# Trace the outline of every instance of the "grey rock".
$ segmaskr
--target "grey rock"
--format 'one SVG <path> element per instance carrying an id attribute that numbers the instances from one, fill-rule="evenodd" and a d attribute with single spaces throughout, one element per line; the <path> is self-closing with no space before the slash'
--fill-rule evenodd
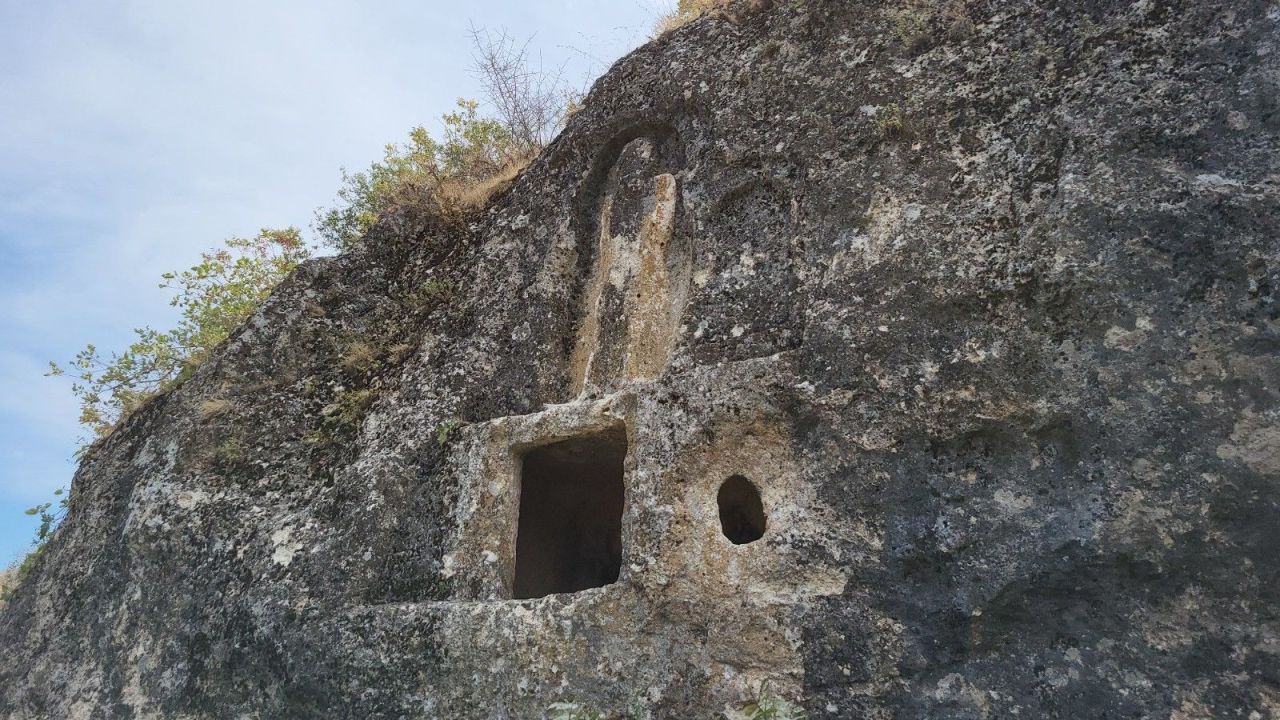
<path id="1" fill-rule="evenodd" d="M 516 182 L 463 228 L 408 210 L 381 219 L 362 251 L 307 263 L 185 384 L 143 408 L 89 454 L 74 478 L 69 516 L 0 616 L 0 716 L 16 718 L 216 717 L 535 718 L 554 700 L 574 700 L 621 718 L 708 718 L 761 688 L 802 701 L 813 718 L 1264 718 L 1280 716 L 1280 211 L 1280 5 L 1267 1 L 802 2 L 733 4 L 632 52 L 600 79 L 571 125 Z M 760 540 L 736 545 L 722 533 L 717 491 L 736 474 L 758 487 L 766 518 Z M 548 525 L 547 547 L 574 546 L 535 591 L 516 589 L 521 509 Z M 562 513 L 522 500 L 521 474 L 578 478 L 590 492 L 547 491 Z M 613 472 L 625 485 L 620 522 L 603 518 Z M 616 583 L 525 600 L 511 596 L 606 582 Z M 749 510 L 729 508 L 733 524 L 751 529 Z M 351 362 L 362 343 L 378 362 Z"/>

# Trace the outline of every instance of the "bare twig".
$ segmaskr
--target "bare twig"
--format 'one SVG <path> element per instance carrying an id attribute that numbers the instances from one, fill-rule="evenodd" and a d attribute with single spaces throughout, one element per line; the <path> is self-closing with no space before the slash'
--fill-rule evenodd
<path id="1" fill-rule="evenodd" d="M 550 70 L 545 68 L 539 55 L 536 66 L 532 63 L 530 48 L 532 38 L 520 43 L 504 30 L 496 33 L 472 25 L 470 30 L 474 48 L 473 71 L 480 81 L 490 104 L 522 153 L 532 155 L 546 145 L 563 124 L 574 96 L 564 79 L 564 64 Z"/>

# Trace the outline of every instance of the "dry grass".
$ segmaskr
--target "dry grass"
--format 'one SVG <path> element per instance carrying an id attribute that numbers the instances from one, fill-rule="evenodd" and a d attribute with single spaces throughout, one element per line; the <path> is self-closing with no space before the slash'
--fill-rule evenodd
<path id="1" fill-rule="evenodd" d="M 233 402 L 224 398 L 211 398 L 202 402 L 199 407 L 201 415 L 204 419 L 207 419 L 221 415 L 229 411 L 233 408 Z"/>
<path id="2" fill-rule="evenodd" d="M 378 352 L 368 343 L 357 341 L 348 346 L 340 361 L 341 366 L 349 373 L 358 374 L 367 372 L 377 365 L 379 358 Z"/>
<path id="3" fill-rule="evenodd" d="M 748 16 L 771 9 L 777 0 L 678 0 L 677 6 L 658 19 L 654 31 L 654 37 L 660 37 L 706 14 L 714 12 L 734 24 L 741 24 Z"/>
<path id="4" fill-rule="evenodd" d="M 458 181 L 445 181 L 440 183 L 435 193 L 437 201 L 445 208 L 456 211 L 469 211 L 481 208 L 497 193 L 510 184 L 533 159 L 536 155 L 529 155 L 510 162 L 496 173 L 482 180 L 462 182 Z"/>
<path id="5" fill-rule="evenodd" d="M 464 219 L 477 210 L 483 209 L 492 197 L 507 187 L 537 155 L 531 154 L 511 161 L 492 174 L 480 179 L 458 179 L 435 177 L 402 182 L 387 199 L 385 212 L 402 212 L 407 211 L 425 214 L 447 223 L 453 223 Z"/>
<path id="6" fill-rule="evenodd" d="M 931 38 L 944 37 L 951 40 L 963 40 L 974 32 L 974 23 L 967 13 L 964 3 L 959 0 L 907 0 L 883 10 L 890 33 L 902 49 L 914 52 L 929 44 Z"/>
<path id="7" fill-rule="evenodd" d="M 679 0 L 677 7 L 660 17 L 655 27 L 655 37 L 664 35 L 696 19 L 705 13 L 715 8 L 727 5 L 729 0 Z"/>
<path id="8" fill-rule="evenodd" d="M 388 356 L 392 362 L 399 363 L 408 357 L 415 349 L 414 345 L 403 343 L 398 343 L 388 348 Z"/>

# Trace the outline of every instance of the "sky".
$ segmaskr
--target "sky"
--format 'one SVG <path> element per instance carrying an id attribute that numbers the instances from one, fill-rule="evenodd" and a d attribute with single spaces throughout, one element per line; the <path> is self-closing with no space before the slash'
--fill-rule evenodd
<path id="1" fill-rule="evenodd" d="M 526 39 L 545 67 L 562 67 L 566 78 L 584 87 L 625 52 L 645 41 L 668 0 L 477 0 L 449 3 L 403 0 L 225 0 L 215 3 L 180 0 L 0 0 L 0 530 L 0 569 L 29 551 L 38 520 L 22 512 L 70 484 L 81 430 L 68 379 L 45 377 L 49 361 L 65 362 L 91 341 L 101 350 L 124 349 L 137 326 L 165 327 L 175 319 L 168 292 L 157 287 L 162 272 L 188 267 L 230 235 L 251 236 L 263 227 L 308 226 L 317 207 L 332 203 L 343 168 L 363 169 L 416 124 L 433 130 L 458 97 L 482 97 L 471 70 L 471 26 Z"/>

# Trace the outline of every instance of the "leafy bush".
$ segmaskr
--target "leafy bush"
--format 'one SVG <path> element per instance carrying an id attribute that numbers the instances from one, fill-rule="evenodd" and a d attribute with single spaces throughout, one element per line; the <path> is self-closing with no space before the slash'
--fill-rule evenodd
<path id="1" fill-rule="evenodd" d="M 296 228 L 264 229 L 254 238 L 229 238 L 222 247 L 202 254 L 201 262 L 186 270 L 163 273 L 161 287 L 176 291 L 169 304 L 180 309 L 176 327 L 162 332 L 149 327 L 135 329 L 136 341 L 121 352 L 105 357 L 90 343 L 65 367 L 50 361 L 48 376 L 73 376 L 72 392 L 80 403 L 80 421 L 96 439 L 107 436 L 147 400 L 179 384 L 261 304 L 278 283 L 311 254 Z M 51 513 L 52 501 L 28 509 L 25 513 L 41 517 L 33 549 L 14 571 L 17 578 L 25 577 L 67 509 L 65 496 Z M 244 451 L 239 445 L 225 443 L 214 450 L 213 462 L 228 464 L 242 459 Z M 208 419 L 232 408 L 224 398 L 202 402 L 200 414 Z M 76 454 L 82 454 L 90 444 L 84 441 Z"/>
<path id="2" fill-rule="evenodd" d="M 339 250 L 354 249 L 379 217 L 398 208 L 424 205 L 445 218 L 480 206 L 531 161 L 569 117 L 579 95 L 565 86 L 560 73 L 531 67 L 527 43 L 519 45 L 507 34 L 493 35 L 473 27 L 472 35 L 475 51 L 473 68 L 495 113 L 492 117 L 481 116 L 477 100 L 458 98 L 456 111 L 442 115 L 443 137 L 437 141 L 422 125 L 411 129 L 407 144 L 387 144 L 382 161 L 375 161 L 367 170 L 353 173 L 342 169 L 342 182 L 334 207 L 318 209 L 312 227 L 323 242 Z"/>
<path id="3" fill-rule="evenodd" d="M 479 116 L 477 101 L 459 99 L 457 111 L 443 115 L 444 142 L 437 142 L 422 125 L 410 131 L 408 144 L 387 144 L 382 161 L 374 162 L 366 171 L 351 173 L 343 169 L 337 204 L 331 208 L 318 210 L 312 227 L 323 242 L 342 251 L 355 247 L 379 216 L 405 205 L 430 202 L 440 211 L 450 213 L 480 204 L 488 196 L 475 190 L 494 178 L 509 178 L 529 160 L 528 153 L 499 121 Z"/>
<path id="4" fill-rule="evenodd" d="M 310 254 L 296 229 L 264 229 L 254 239 L 230 238 L 223 248 L 202 254 L 201 262 L 185 271 L 164 273 L 160 287 L 176 291 L 170 304 L 181 311 L 177 326 L 164 332 L 146 326 L 135 330 L 136 341 L 121 353 L 103 357 L 94 344 L 89 344 L 65 367 L 50 361 L 50 376 L 70 374 L 75 380 L 71 390 L 80 402 L 80 421 L 97 437 L 105 436 L 148 399 L 180 382 L 246 319 L 282 279 Z"/>

